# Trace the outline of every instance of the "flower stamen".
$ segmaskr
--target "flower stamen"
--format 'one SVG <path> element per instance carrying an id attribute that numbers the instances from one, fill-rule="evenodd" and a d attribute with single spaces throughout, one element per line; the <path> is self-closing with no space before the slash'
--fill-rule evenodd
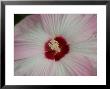
<path id="1" fill-rule="evenodd" d="M 51 43 L 48 43 L 49 47 L 57 53 L 61 51 L 61 49 L 60 49 L 58 41 L 57 41 L 53 39 L 49 42 Z"/>

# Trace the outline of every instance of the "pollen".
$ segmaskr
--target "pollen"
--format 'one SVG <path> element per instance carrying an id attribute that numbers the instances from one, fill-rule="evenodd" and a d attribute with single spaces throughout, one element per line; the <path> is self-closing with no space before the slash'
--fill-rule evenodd
<path id="1" fill-rule="evenodd" d="M 60 49 L 58 41 L 57 41 L 53 39 L 48 43 L 48 44 L 51 49 L 52 50 L 53 50 L 57 53 L 61 51 L 61 49 Z"/>

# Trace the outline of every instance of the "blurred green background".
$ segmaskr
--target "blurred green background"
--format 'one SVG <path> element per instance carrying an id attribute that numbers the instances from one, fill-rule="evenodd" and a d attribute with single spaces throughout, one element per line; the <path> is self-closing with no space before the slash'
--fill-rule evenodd
<path id="1" fill-rule="evenodd" d="M 14 14 L 14 25 L 15 25 L 19 22 L 24 18 L 29 15 L 31 14 Z"/>

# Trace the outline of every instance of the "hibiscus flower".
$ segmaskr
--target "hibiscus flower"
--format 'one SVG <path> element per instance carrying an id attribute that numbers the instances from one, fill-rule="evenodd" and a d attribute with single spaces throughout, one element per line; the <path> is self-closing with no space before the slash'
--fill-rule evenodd
<path id="1" fill-rule="evenodd" d="M 30 15 L 26 17 L 21 21 L 17 24 L 15 25 L 14 36 L 14 75 L 19 76 L 95 76 L 97 71 L 97 22 L 97 18 L 96 14 L 33 14 L 35 15 Z"/>

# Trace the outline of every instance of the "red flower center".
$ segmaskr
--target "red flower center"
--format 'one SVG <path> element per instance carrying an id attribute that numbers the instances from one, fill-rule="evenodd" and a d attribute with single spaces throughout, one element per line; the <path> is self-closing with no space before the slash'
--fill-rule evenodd
<path id="1" fill-rule="evenodd" d="M 66 55 L 69 51 L 69 46 L 66 41 L 63 37 L 59 36 L 60 37 L 56 37 L 53 39 L 48 40 L 45 44 L 45 57 L 51 60 L 59 61 L 60 59 Z"/>

